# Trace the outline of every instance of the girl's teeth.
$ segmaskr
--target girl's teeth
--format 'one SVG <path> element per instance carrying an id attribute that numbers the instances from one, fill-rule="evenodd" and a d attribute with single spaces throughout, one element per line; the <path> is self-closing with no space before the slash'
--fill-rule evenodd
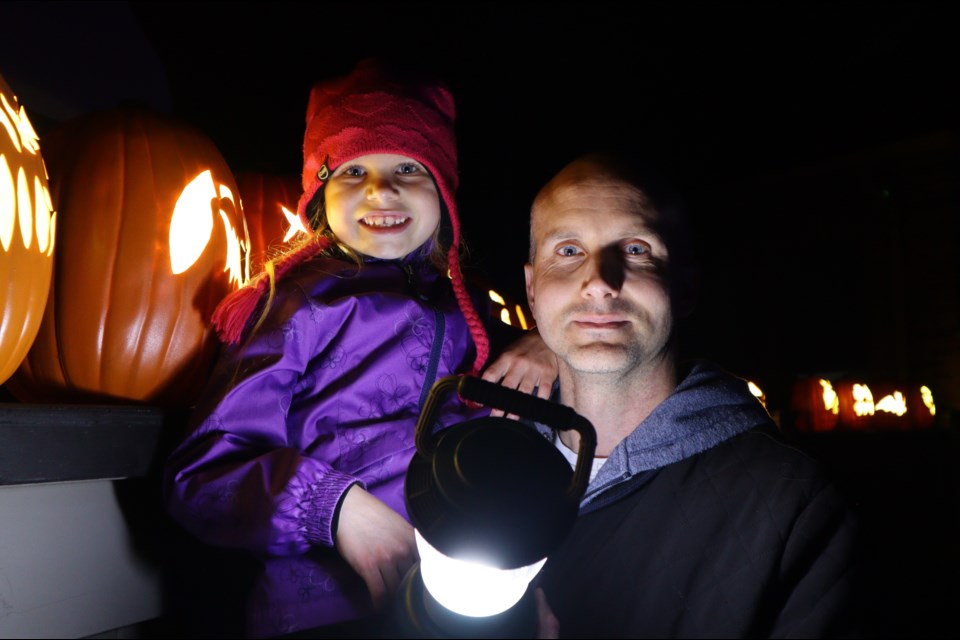
<path id="1" fill-rule="evenodd" d="M 385 227 L 393 226 L 405 222 L 406 218 L 402 217 L 388 216 L 383 217 L 379 217 L 371 219 L 364 219 L 364 222 L 370 226 Z"/>

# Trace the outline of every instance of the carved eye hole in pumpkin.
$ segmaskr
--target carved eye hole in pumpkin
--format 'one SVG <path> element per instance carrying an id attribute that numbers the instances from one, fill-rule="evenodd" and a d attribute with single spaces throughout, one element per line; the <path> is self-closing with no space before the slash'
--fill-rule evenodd
<path id="1" fill-rule="evenodd" d="M 305 228 L 298 215 L 283 205 L 280 205 L 281 214 L 282 214 L 289 224 L 289 226 L 283 237 L 283 242 L 288 242 L 292 239 L 300 234 L 306 235 L 309 234 L 308 230 Z"/>
<path id="2" fill-rule="evenodd" d="M 170 224 L 169 246 L 172 274 L 184 273 L 200 258 L 210 241 L 214 230 L 215 218 L 219 217 L 223 225 L 227 247 L 224 270 L 229 273 L 229 282 L 237 288 L 245 283 L 247 270 L 244 261 L 250 249 L 248 240 L 242 240 L 230 220 L 235 216 L 236 208 L 232 191 L 226 185 L 214 183 L 211 170 L 205 170 L 192 179 L 182 191 L 175 205 Z M 247 238 L 248 234 L 244 229 L 242 237 Z"/>
<path id="3" fill-rule="evenodd" d="M 18 108 L 0 91 L 0 128 L 6 132 L 6 139 L 0 134 L 0 215 L 0 246 L 6 252 L 10 251 L 15 231 L 19 223 L 20 236 L 24 248 L 30 250 L 36 236 L 38 252 L 47 256 L 52 255 L 54 243 L 55 215 L 46 181 L 47 177 L 40 154 L 38 137 L 23 107 Z"/>
<path id="4" fill-rule="evenodd" d="M 892 392 L 884 395 L 874 403 L 876 412 L 884 412 L 898 416 L 902 416 L 907 412 L 906 399 L 903 393 L 899 390 L 893 390 Z"/>
<path id="5" fill-rule="evenodd" d="M 854 383 L 851 388 L 851 392 L 853 403 L 853 410 L 854 414 L 860 417 L 874 415 L 875 411 L 875 405 L 872 391 L 867 384 L 858 383 Z"/>
<path id="6" fill-rule="evenodd" d="M 921 385 L 918 391 L 919 393 L 920 403 L 932 417 L 936 415 L 936 407 L 933 396 L 933 393 L 931 389 L 925 385 Z"/>
<path id="7" fill-rule="evenodd" d="M 800 431 L 813 432 L 831 431 L 838 427 L 840 416 L 840 398 L 837 390 L 829 379 L 815 375 L 801 378 L 794 383 L 790 398 L 789 410 L 793 419 L 793 427 Z"/>
<path id="8" fill-rule="evenodd" d="M 0 384 L 4 384 L 24 360 L 37 335 L 48 297 L 52 275 L 56 224 L 56 218 L 48 185 L 48 174 L 40 150 L 39 139 L 23 107 L 0 75 Z"/>

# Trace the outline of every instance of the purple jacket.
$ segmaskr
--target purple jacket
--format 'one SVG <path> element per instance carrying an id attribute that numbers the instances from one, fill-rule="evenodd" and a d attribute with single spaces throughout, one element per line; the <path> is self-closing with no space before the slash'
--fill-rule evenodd
<path id="1" fill-rule="evenodd" d="M 414 430 L 422 406 L 435 379 L 470 370 L 475 347 L 449 284 L 431 264 L 409 258 L 402 261 L 369 260 L 362 266 L 329 258 L 317 258 L 280 281 L 270 313 L 259 331 L 235 348 L 226 349 L 190 422 L 189 434 L 170 456 L 165 467 L 164 496 L 169 514 L 194 536 L 211 545 L 249 550 L 261 558 L 265 567 L 248 604 L 248 634 L 253 637 L 274 636 L 306 628 L 368 616 L 373 612 L 366 586 L 334 549 L 331 529 L 335 509 L 343 493 L 356 482 L 408 519 L 403 493 L 405 472 L 414 451 Z M 442 427 L 483 415 L 466 407 L 452 393 L 437 417 Z"/>

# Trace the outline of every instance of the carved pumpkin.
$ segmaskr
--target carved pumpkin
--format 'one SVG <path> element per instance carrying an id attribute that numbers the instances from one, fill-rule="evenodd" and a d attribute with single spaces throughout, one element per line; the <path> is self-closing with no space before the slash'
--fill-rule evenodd
<path id="1" fill-rule="evenodd" d="M 22 363 L 38 332 L 48 296 L 52 274 L 56 224 L 56 215 L 52 208 L 47 175 L 37 136 L 24 109 L 0 75 L 0 305 L 0 384 L 4 383 Z"/>
<path id="2" fill-rule="evenodd" d="M 138 402 L 185 407 L 197 399 L 218 347 L 208 322 L 218 301 L 246 281 L 247 231 L 236 199 L 236 182 L 222 155 L 205 135 L 182 123 L 146 110 L 118 109 L 93 114 L 65 123 L 46 136 L 45 149 L 54 206 L 59 212 L 60 229 L 51 294 L 37 339 L 9 386 L 16 398 L 33 402 Z"/>
<path id="3" fill-rule="evenodd" d="M 840 426 L 845 429 L 854 430 L 868 430 L 872 428 L 873 418 L 876 412 L 873 391 L 868 383 L 854 378 L 844 378 L 836 383 L 836 387 L 839 401 L 839 410 Z"/>
<path id="4" fill-rule="evenodd" d="M 909 430 L 911 426 L 911 417 L 907 402 L 906 387 L 889 381 L 874 381 L 870 386 L 873 392 L 874 406 L 874 413 L 870 421 L 870 426 L 876 430 Z"/>
<path id="5" fill-rule="evenodd" d="M 296 239 L 301 231 L 301 224 L 296 214 L 298 201 L 302 192 L 302 188 L 299 176 L 272 175 L 249 171 L 236 173 L 236 180 L 243 212 L 247 224 L 250 237 L 250 274 L 255 275 L 261 271 L 265 259 L 272 257 L 276 251 L 281 250 L 291 241 Z"/>
<path id="6" fill-rule="evenodd" d="M 936 408 L 935 401 L 932 389 L 926 385 L 918 385 L 914 384 L 909 388 L 908 399 L 908 414 L 910 417 L 912 426 L 917 429 L 926 429 L 931 427 L 935 424 L 936 416 Z"/>
<path id="7" fill-rule="evenodd" d="M 827 378 L 819 376 L 802 377 L 795 382 L 791 391 L 790 410 L 793 417 L 793 423 L 798 431 L 809 432 L 824 432 L 834 430 L 839 422 L 839 399 L 831 381 Z"/>

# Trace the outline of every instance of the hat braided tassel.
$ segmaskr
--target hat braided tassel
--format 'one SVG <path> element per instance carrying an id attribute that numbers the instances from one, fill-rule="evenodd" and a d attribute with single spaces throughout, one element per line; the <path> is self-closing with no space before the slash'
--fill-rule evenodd
<path id="1" fill-rule="evenodd" d="M 462 275 L 459 269 L 459 263 L 457 247 L 453 245 L 448 252 L 448 261 L 451 266 L 451 279 L 455 296 L 459 306 L 464 315 L 476 347 L 476 356 L 472 369 L 472 375 L 479 375 L 489 355 L 489 340 L 482 322 L 472 303 L 470 296 L 465 287 Z"/>
<path id="2" fill-rule="evenodd" d="M 317 236 L 315 242 L 310 242 L 275 262 L 267 262 L 264 272 L 257 276 L 256 280 L 229 294 L 219 303 L 212 316 L 211 322 L 221 341 L 226 344 L 235 344 L 239 341 L 250 318 L 265 293 L 272 299 L 276 279 L 281 278 L 295 266 L 308 260 L 330 246 L 331 240 L 324 236 Z"/>

